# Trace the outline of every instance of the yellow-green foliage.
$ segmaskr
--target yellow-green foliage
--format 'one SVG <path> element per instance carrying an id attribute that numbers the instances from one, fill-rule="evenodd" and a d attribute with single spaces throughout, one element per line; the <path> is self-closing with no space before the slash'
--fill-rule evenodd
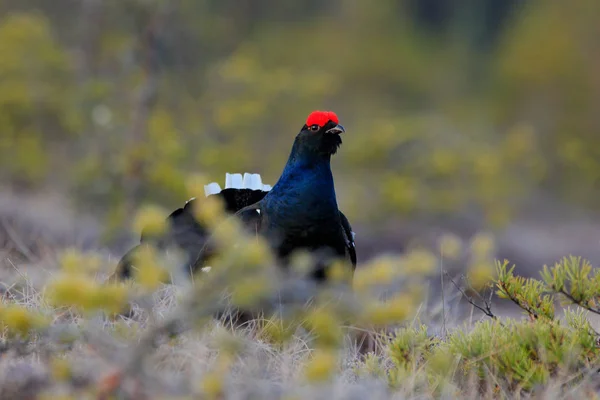
<path id="1" fill-rule="evenodd" d="M 531 318 L 522 320 L 504 319 L 492 319 L 476 323 L 473 328 L 457 328 L 445 338 L 431 336 L 425 327 L 397 329 L 385 348 L 396 366 L 387 372 L 391 384 L 396 385 L 410 371 L 418 370 L 428 375 L 429 385 L 439 390 L 449 385 L 468 391 L 475 375 L 480 386 L 478 390 L 486 391 L 490 384 L 509 393 L 532 390 L 537 387 L 549 384 L 552 379 L 559 381 L 567 377 L 582 379 L 588 370 L 600 361 L 600 349 L 598 345 L 598 335 L 592 328 L 585 311 L 565 310 L 565 322 L 554 318 L 554 295 L 561 294 L 567 303 L 576 304 L 596 313 L 595 301 L 600 293 L 600 286 L 596 285 L 595 274 L 590 277 L 591 269 L 589 262 L 576 257 L 565 258 L 551 268 L 545 268 L 542 274 L 546 283 L 533 279 L 525 279 L 513 274 L 514 267 L 508 269 L 508 262 L 498 263 L 496 285 L 501 297 L 509 298 L 525 311 Z"/>
<path id="2" fill-rule="evenodd" d="M 597 269 L 593 269 L 592 265 L 587 260 L 583 260 L 579 257 L 570 256 L 563 259 L 550 268 L 545 266 L 542 273 L 542 277 L 549 289 L 560 294 L 566 299 L 568 303 L 574 303 L 591 311 L 596 312 L 600 310 L 599 304 L 600 300 L 600 273 Z"/>
<path id="3" fill-rule="evenodd" d="M 168 276 L 167 270 L 161 260 L 157 250 L 152 245 L 144 245 L 135 253 L 133 258 L 134 274 L 135 280 L 144 288 L 148 290 L 155 290 L 159 285 L 167 280 Z"/>
<path id="4" fill-rule="evenodd" d="M 479 233 L 471 239 L 470 250 L 471 250 L 469 263 L 467 266 L 467 276 L 472 287 L 477 290 L 481 290 L 482 289 L 490 284 L 495 275 L 495 264 L 493 259 L 495 252 L 495 246 L 493 237 L 489 234 L 485 233 Z"/>
<path id="5" fill-rule="evenodd" d="M 319 308 L 311 312 L 306 319 L 305 325 L 311 332 L 315 336 L 317 345 L 323 347 L 336 347 L 340 343 L 342 338 L 341 321 L 336 317 L 334 309 Z"/>
<path id="6" fill-rule="evenodd" d="M 550 378 L 559 374 L 571 374 L 591 366 L 598 360 L 599 352 L 595 344 L 591 341 L 589 332 L 583 329 L 575 329 L 562 325 L 557 321 L 538 320 L 531 322 L 520 322 L 509 320 L 502 322 L 488 320 L 477 324 L 470 333 L 458 332 L 450 336 L 445 346 L 449 346 L 450 351 L 460 357 L 460 367 L 465 376 L 474 370 L 481 379 L 499 377 L 511 388 L 532 389 L 535 385 L 547 383 Z"/>
<path id="7" fill-rule="evenodd" d="M 155 340 L 168 334 L 173 339 L 160 347 L 164 350 L 181 345 L 195 336 L 178 336 L 177 326 L 182 323 L 211 338 L 202 346 L 213 346 L 216 352 L 210 370 L 194 383 L 194 393 L 207 398 L 220 398 L 227 391 L 236 372 L 237 360 L 244 357 L 250 339 L 258 341 L 278 358 L 293 348 L 298 378 L 305 384 L 318 386 L 331 383 L 346 367 L 343 361 L 348 339 L 355 340 L 357 331 L 376 338 L 377 350 L 353 362 L 352 371 L 361 379 L 367 377 L 387 382 L 391 391 L 433 394 L 517 394 L 532 393 L 539 387 L 568 388 L 584 380 L 600 361 L 598 335 L 593 329 L 585 312 L 566 310 L 564 321 L 554 317 L 554 298 L 560 296 L 565 301 L 596 313 L 596 299 L 600 298 L 598 279 L 589 262 L 576 257 L 566 258 L 542 272 L 543 281 L 518 277 L 506 262 L 498 263 L 494 283 L 500 295 L 513 301 L 531 317 L 518 320 L 495 318 L 460 327 L 444 330 L 443 335 L 434 335 L 430 326 L 410 324 L 420 300 L 419 281 L 438 261 L 423 250 L 414 250 L 403 257 L 382 256 L 363 266 L 355 275 L 355 290 L 352 294 L 329 289 L 315 292 L 308 303 L 282 304 L 281 313 L 273 314 L 267 300 L 279 297 L 274 259 L 265 242 L 243 231 L 235 219 L 225 217 L 220 206 L 207 199 L 199 199 L 198 213 L 210 224 L 215 246 L 223 253 L 211 261 L 211 272 L 200 272 L 181 294 L 171 296 L 176 307 L 159 318 L 149 307 L 150 323 L 124 318 L 106 318 L 106 338 L 129 342 L 135 351 L 125 353 L 126 366 L 119 365 L 115 377 L 122 373 L 135 374 L 140 362 L 161 349 L 154 349 Z M 59 258 L 60 269 L 44 287 L 41 298 L 44 310 L 37 310 L 7 299 L 0 307 L 0 323 L 7 343 L 12 344 L 27 338 L 32 342 L 54 340 L 56 346 L 70 346 L 89 339 L 76 329 L 54 338 L 49 334 L 67 314 L 76 317 L 84 332 L 91 318 L 97 319 L 103 310 L 111 316 L 126 309 L 128 302 L 139 303 L 144 307 L 161 295 L 168 273 L 175 272 L 162 252 L 151 246 L 144 246 L 138 253 L 133 283 L 101 283 L 97 275 L 105 267 L 98 255 L 67 249 Z M 244 328 L 246 338 L 230 326 L 211 323 L 209 317 L 224 310 L 223 295 L 228 293 L 231 306 L 254 313 L 257 318 Z M 69 361 L 54 352 L 50 360 L 54 379 L 68 385 L 78 372 Z M 494 243 L 483 233 L 473 240 L 472 248 L 475 259 L 488 257 Z M 404 279 L 404 288 L 385 299 L 374 296 L 376 289 L 392 284 L 398 278 Z M 159 213 L 147 210 L 141 214 L 154 226 Z M 114 391 L 121 384 L 119 379 L 108 379 L 106 385 Z M 311 257 L 304 253 L 300 258 L 305 264 Z M 346 282 L 342 280 L 335 283 L 339 290 Z"/>
<path id="8" fill-rule="evenodd" d="M 554 298 L 541 281 L 532 278 L 528 279 L 519 276 L 515 276 L 513 273 L 515 266 L 508 268 L 508 261 L 504 261 L 503 263 L 497 262 L 497 268 L 498 278 L 496 283 L 498 296 L 512 301 L 528 313 L 533 319 L 543 318 L 554 319 Z"/>
<path id="9" fill-rule="evenodd" d="M 83 254 L 71 249 L 63 253 L 61 259 L 61 271 L 45 286 L 45 296 L 51 305 L 58 307 L 72 307 L 87 312 L 102 310 L 113 313 L 122 311 L 130 295 L 126 284 L 118 282 L 101 284 L 96 281 L 93 276 L 101 265 L 101 261 L 92 254 Z"/>
<path id="10" fill-rule="evenodd" d="M 48 147 L 54 140 L 73 137 L 74 130 L 80 127 L 77 121 L 77 111 L 70 102 L 70 75 L 72 71 L 66 53 L 54 36 L 50 21 L 40 14 L 16 14 L 0 19 L 0 52 L 2 56 L 0 62 L 0 165 L 4 179 L 13 179 L 25 184 L 38 183 L 47 173 L 49 152 L 55 147 Z"/>
<path id="11" fill-rule="evenodd" d="M 30 310 L 25 307 L 20 305 L 11 304 L 7 305 L 3 304 L 0 307 L 0 326 L 8 331 L 9 336 L 14 336 L 27 337 L 28 334 L 35 330 L 42 329 L 47 326 L 49 321 L 41 314 L 34 310 Z"/>
<path id="12" fill-rule="evenodd" d="M 493 79 L 495 90 L 490 94 L 495 97 L 497 108 L 497 119 L 504 119 L 523 114 L 523 110 L 533 110 L 535 103 L 544 108 L 547 119 L 545 124 L 542 116 L 532 117 L 531 121 L 545 127 L 542 132 L 535 132 L 532 136 L 543 140 L 539 145 L 543 168 L 540 177 L 547 182 L 553 181 L 560 194 L 566 199 L 579 201 L 590 204 L 594 201 L 585 194 L 588 189 L 588 179 L 598 179 L 600 172 L 598 146 L 592 145 L 598 138 L 593 127 L 598 123 L 597 114 L 590 100 L 598 94 L 598 85 L 591 84 L 590 77 L 600 66 L 598 58 L 588 56 L 597 51 L 597 38 L 600 31 L 597 25 L 590 22 L 599 16 L 597 3 L 593 0 L 578 0 L 574 8 L 561 1 L 536 2 L 528 3 L 522 10 L 500 44 L 494 69 Z"/>
<path id="13" fill-rule="evenodd" d="M 280 346 L 287 342 L 291 339 L 294 332 L 295 324 L 285 321 L 277 317 L 273 317 L 263 322 L 259 335 L 260 338 L 276 345 Z"/>
<path id="14" fill-rule="evenodd" d="M 305 368 L 305 376 L 308 381 L 314 383 L 328 380 L 335 372 L 338 362 L 338 357 L 335 351 L 331 349 L 317 349 L 311 357 Z"/>
<path id="15" fill-rule="evenodd" d="M 137 214 L 133 224 L 135 230 L 137 234 L 142 234 L 149 237 L 155 236 L 159 236 L 164 233 L 167 227 L 167 220 L 168 214 L 161 208 L 154 206 L 147 206 L 140 209 Z"/>
<path id="16" fill-rule="evenodd" d="M 417 328 L 403 328 L 395 331 L 393 339 L 388 346 L 388 350 L 393 361 L 399 366 L 405 366 L 409 364 L 414 364 L 422 361 L 426 355 L 430 353 L 431 348 L 435 345 L 435 341 L 429 336 L 426 326 L 421 326 Z"/>
<path id="17" fill-rule="evenodd" d="M 405 328 L 395 332 L 394 337 L 386 347 L 396 367 L 389 371 L 390 382 L 398 384 L 394 377 L 401 376 L 408 371 L 420 370 L 429 377 L 430 383 L 451 382 L 465 390 L 469 390 L 470 378 L 474 373 L 481 384 L 493 382 L 508 391 L 530 390 L 539 385 L 547 384 L 550 378 L 561 376 L 570 376 L 593 366 L 599 359 L 600 351 L 596 345 L 595 336 L 581 315 L 576 315 L 568 325 L 563 325 L 559 322 L 550 320 L 518 321 L 508 319 L 503 321 L 491 320 L 482 321 L 467 329 L 457 329 L 444 339 L 428 336 L 426 328 Z"/>

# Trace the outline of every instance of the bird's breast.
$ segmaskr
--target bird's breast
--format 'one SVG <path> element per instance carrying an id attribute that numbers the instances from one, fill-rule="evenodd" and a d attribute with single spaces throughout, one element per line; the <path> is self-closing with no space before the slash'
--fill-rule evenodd
<path id="1" fill-rule="evenodd" d="M 294 198 L 280 199 L 267 205 L 264 210 L 271 224 L 290 230 L 294 228 L 309 231 L 318 227 L 322 227 L 329 223 L 339 222 L 338 212 L 336 203 L 322 198 L 315 198 L 298 196 Z"/>

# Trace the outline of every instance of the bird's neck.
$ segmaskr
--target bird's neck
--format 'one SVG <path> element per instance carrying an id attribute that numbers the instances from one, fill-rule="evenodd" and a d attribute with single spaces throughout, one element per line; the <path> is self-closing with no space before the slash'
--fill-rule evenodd
<path id="1" fill-rule="evenodd" d="M 330 156 L 316 153 L 304 148 L 295 142 L 288 160 L 280 178 L 271 190 L 265 199 L 272 211 L 281 214 L 289 214 L 309 222 L 316 219 L 322 219 L 328 216 L 337 215 L 338 208 L 330 162 Z"/>
<path id="2" fill-rule="evenodd" d="M 279 180 L 283 183 L 289 180 L 305 179 L 305 177 L 318 178 L 330 181 L 333 188 L 333 179 L 330 164 L 331 155 L 326 155 L 319 152 L 302 144 L 299 140 L 295 140 L 294 144 L 285 167 Z M 277 186 L 278 182 L 273 189 Z"/>

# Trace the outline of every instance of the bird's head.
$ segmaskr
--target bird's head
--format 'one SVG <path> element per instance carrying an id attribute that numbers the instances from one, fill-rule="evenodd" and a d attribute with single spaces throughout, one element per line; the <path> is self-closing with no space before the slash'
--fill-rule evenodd
<path id="1" fill-rule="evenodd" d="M 331 111 L 314 111 L 308 117 L 296 139 L 305 149 L 319 154 L 328 157 L 335 154 L 342 142 L 340 134 L 345 132 L 344 127 L 340 125 L 337 115 Z"/>

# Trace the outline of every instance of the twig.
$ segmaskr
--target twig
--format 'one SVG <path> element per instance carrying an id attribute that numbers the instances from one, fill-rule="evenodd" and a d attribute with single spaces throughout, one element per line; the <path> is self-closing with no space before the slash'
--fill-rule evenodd
<path id="1" fill-rule="evenodd" d="M 598 309 L 588 306 L 584 304 L 579 300 L 575 299 L 569 292 L 567 292 L 563 289 L 560 290 L 556 292 L 565 296 L 566 297 L 576 305 L 586 310 L 600 315 L 600 309 Z M 589 329 L 592 334 L 598 337 L 600 337 L 600 333 L 588 324 Z"/>
<path id="2" fill-rule="evenodd" d="M 567 292 L 563 289 L 560 290 L 556 292 L 559 293 L 565 296 L 566 297 L 575 304 L 582 308 L 583 308 L 589 311 L 600 315 L 600 309 L 594 308 L 586 305 L 581 302 L 583 301 L 575 299 L 569 292 Z"/>
<path id="3" fill-rule="evenodd" d="M 124 375 L 134 375 L 139 371 L 144 360 L 151 350 L 157 347 L 157 339 L 163 336 L 171 336 L 178 335 L 191 328 L 190 324 L 182 325 L 182 322 L 189 319 L 189 311 L 187 307 L 183 307 L 180 312 L 176 312 L 161 323 L 155 326 L 145 333 L 133 350 L 126 364 L 122 370 Z M 199 320 L 206 317 L 210 317 L 223 308 L 219 305 L 215 304 L 194 313 L 194 319 Z"/>
<path id="4" fill-rule="evenodd" d="M 509 300 L 510 300 L 520 308 L 529 314 L 532 318 L 536 320 L 539 319 L 540 315 L 532 308 L 527 306 L 527 305 L 522 303 L 519 299 L 510 294 L 506 287 L 507 286 L 501 283 L 503 282 L 498 282 L 498 286 L 505 294 Z"/>
<path id="5" fill-rule="evenodd" d="M 145 358 L 149 355 L 151 350 L 156 348 L 158 344 L 157 341 L 160 337 L 180 335 L 193 326 L 188 322 L 199 321 L 207 317 L 211 317 L 227 308 L 218 299 L 227 283 L 230 275 L 230 269 L 225 265 L 213 274 L 211 283 L 206 292 L 203 293 L 204 297 L 200 298 L 197 287 L 190 286 L 187 293 L 179 307 L 171 312 L 164 320 L 157 325 L 150 327 L 143 335 L 138 343 L 132 350 L 124 366 L 121 370 L 123 375 L 128 376 L 133 376 L 140 371 Z"/>
<path id="6" fill-rule="evenodd" d="M 491 307 L 491 303 L 484 301 L 484 306 L 481 306 L 474 301 L 472 297 L 467 294 L 452 278 L 446 271 L 445 274 L 450 281 L 455 287 L 466 299 L 470 304 L 479 310 L 492 319 L 497 320 L 497 316 L 492 312 Z"/>
<path id="7" fill-rule="evenodd" d="M 440 251 L 441 255 L 440 260 L 440 269 L 441 289 L 442 311 L 442 338 L 445 339 L 446 335 L 446 323 L 445 300 L 445 292 L 444 281 L 443 258 L 443 247 L 441 247 Z"/>
<path id="8" fill-rule="evenodd" d="M 25 282 L 27 285 L 27 287 L 33 288 L 33 287 L 28 277 L 20 271 L 18 267 L 14 264 L 10 258 L 7 258 L 8 263 L 12 266 L 16 273 L 22 277 L 25 281 Z"/>
<path id="9" fill-rule="evenodd" d="M 29 261 L 34 261 L 35 258 L 30 250 L 21 240 L 17 234 L 8 223 L 5 219 L 0 219 L 0 223 L 5 230 L 8 236 L 16 246 L 19 251 L 25 256 L 27 257 Z"/>

